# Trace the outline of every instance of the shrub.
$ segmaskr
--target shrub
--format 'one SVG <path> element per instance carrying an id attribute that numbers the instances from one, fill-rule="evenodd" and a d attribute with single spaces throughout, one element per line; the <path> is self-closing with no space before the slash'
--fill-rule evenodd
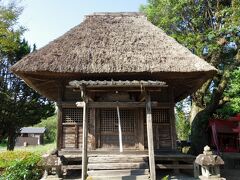
<path id="1" fill-rule="evenodd" d="M 19 160 L 24 158 L 30 155 L 31 154 L 30 152 L 22 151 L 5 151 L 1 153 L 0 154 L 0 168 L 6 168 L 10 166 L 14 163 L 15 160 Z"/>
<path id="2" fill-rule="evenodd" d="M 54 116 L 52 116 L 48 118 L 43 120 L 38 124 L 35 125 L 35 127 L 44 127 L 46 128 L 46 132 L 44 136 L 44 142 L 47 143 L 51 143 L 55 141 L 56 140 L 57 124 L 57 118 L 55 114 Z"/>
<path id="3" fill-rule="evenodd" d="M 5 138 L 1 139 L 0 137 L 0 145 L 5 147 L 7 144 L 7 139 L 3 139 Z M 1 138 L 1 134 L 0 136 Z"/>
<path id="4" fill-rule="evenodd" d="M 42 159 L 40 155 L 28 152 L 20 151 L 7 151 L 0 154 L 0 169 L 2 169 L 2 174 L 0 178 L 0 180 L 29 180 L 29 179 L 33 180 L 37 180 L 41 178 L 43 172 L 43 168 L 41 159 Z"/>

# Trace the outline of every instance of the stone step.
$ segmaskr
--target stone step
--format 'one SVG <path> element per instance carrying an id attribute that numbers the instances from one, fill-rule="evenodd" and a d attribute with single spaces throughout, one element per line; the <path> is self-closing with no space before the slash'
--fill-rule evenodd
<path id="1" fill-rule="evenodd" d="M 122 170 L 92 170 L 87 172 L 88 176 L 123 176 L 140 175 L 148 175 L 149 173 L 149 169 L 124 169 Z"/>
<path id="2" fill-rule="evenodd" d="M 148 180 L 150 179 L 148 175 L 141 175 L 137 176 L 131 175 L 133 176 L 90 176 L 86 179 L 89 180 L 124 180 L 122 179 L 127 180 Z"/>
<path id="3" fill-rule="evenodd" d="M 148 168 L 148 164 L 146 163 L 98 163 L 94 164 L 96 163 L 90 163 L 92 164 L 88 164 L 88 169 L 91 170 L 104 170 L 117 169 L 121 170 L 119 169 L 144 169 Z"/>
<path id="4" fill-rule="evenodd" d="M 93 164 L 100 163 L 114 163 L 129 162 L 127 163 L 134 162 L 147 162 L 148 160 L 148 158 L 144 156 L 98 156 L 96 157 L 89 157 L 88 159 L 88 163 L 95 163 Z"/>

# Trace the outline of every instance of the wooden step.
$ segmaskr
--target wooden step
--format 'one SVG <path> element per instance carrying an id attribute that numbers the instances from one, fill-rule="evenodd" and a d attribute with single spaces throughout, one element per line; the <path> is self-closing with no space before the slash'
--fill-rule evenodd
<path id="1" fill-rule="evenodd" d="M 63 165 L 62 168 L 64 170 L 78 170 L 82 169 L 82 165 Z"/>
<path id="2" fill-rule="evenodd" d="M 86 179 L 89 180 L 148 180 L 150 179 L 148 175 L 141 175 L 137 176 L 131 175 L 133 176 L 90 176 Z"/>
<path id="3" fill-rule="evenodd" d="M 144 169 L 148 168 L 148 164 L 146 163 L 97 163 L 95 164 L 91 163 L 93 164 L 88 164 L 88 169 L 91 170 L 101 170 L 118 169 Z"/>
<path id="4" fill-rule="evenodd" d="M 82 159 L 81 155 L 76 155 L 72 154 L 66 155 L 68 154 L 64 155 L 61 155 L 66 159 L 76 161 L 81 161 Z"/>
<path id="5" fill-rule="evenodd" d="M 95 163 L 93 164 L 100 163 L 114 163 L 129 162 L 129 163 L 132 162 L 147 162 L 147 157 L 141 156 L 132 156 L 128 157 L 124 156 L 99 156 L 97 157 L 89 157 L 88 159 L 88 163 Z"/>
<path id="6" fill-rule="evenodd" d="M 193 169 L 193 164 L 156 164 L 156 168 L 159 169 Z"/>
<path id="7" fill-rule="evenodd" d="M 92 170 L 87 172 L 88 176 L 114 176 L 112 175 L 117 176 L 123 176 L 140 175 L 148 175 L 149 173 L 149 169 L 125 169 L 121 170 Z"/>
<path id="8" fill-rule="evenodd" d="M 62 178 L 60 178 L 54 175 L 49 175 L 45 178 L 40 180 L 62 180 Z"/>

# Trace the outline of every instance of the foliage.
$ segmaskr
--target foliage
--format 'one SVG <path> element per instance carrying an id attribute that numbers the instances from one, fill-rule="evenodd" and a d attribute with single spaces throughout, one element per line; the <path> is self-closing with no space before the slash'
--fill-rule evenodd
<path id="1" fill-rule="evenodd" d="M 196 1 L 188 0 L 149 0 L 147 5 L 140 8 L 147 14 L 149 20 L 154 24 L 162 28 L 170 35 L 177 39 L 178 41 L 186 46 L 196 54 L 200 56 L 210 56 L 221 51 L 227 53 L 231 51 L 236 51 L 235 47 L 236 41 L 239 41 L 240 32 L 238 19 L 240 10 L 239 6 L 240 2 L 236 0 L 232 2 L 232 8 L 231 3 L 216 1 L 217 0 L 211 1 L 200 0 Z M 209 60 L 207 57 L 205 59 Z"/>
<path id="2" fill-rule="evenodd" d="M 0 180 L 6 180 L 4 179 L 13 180 L 29 180 L 27 179 L 37 180 L 41 178 L 43 171 L 43 167 L 41 163 L 41 159 L 40 155 L 28 152 L 20 151 L 18 151 L 12 152 L 7 151 L 0 154 L 0 168 L 4 168 L 3 174 L 1 175 Z"/>
<path id="3" fill-rule="evenodd" d="M 5 38 L 1 38 L 0 43 L 0 110 L 0 138 L 4 139 L 4 138 L 8 137 L 8 144 L 7 149 L 14 149 L 14 140 L 20 128 L 24 126 L 29 126 L 35 124 L 39 122 L 41 118 L 47 118 L 53 114 L 54 110 L 52 103 L 48 101 L 33 90 L 28 87 L 25 83 L 14 75 L 9 69 L 12 65 L 21 59 L 22 57 L 31 52 L 31 48 L 26 41 L 21 39 L 22 37 L 22 28 L 17 28 L 17 19 L 23 9 L 18 7 L 13 3 L 6 6 L 0 3 L 0 35 L 4 37 L 10 37 L 6 40 Z"/>
<path id="4" fill-rule="evenodd" d="M 0 168 L 6 168 L 12 165 L 13 161 L 18 160 L 19 160 L 28 156 L 32 154 L 30 152 L 22 151 L 3 151 L 5 152 L 1 152 L 0 155 Z"/>
<path id="5" fill-rule="evenodd" d="M 44 154 L 49 153 L 56 148 L 56 143 L 51 143 L 53 144 L 41 145 L 37 146 L 19 147 L 14 151 L 2 151 L 0 154 L 0 180 L 6 180 L 4 179 L 15 180 L 24 180 L 23 176 L 26 176 L 25 180 L 32 179 L 39 179 L 42 174 L 42 169 L 43 165 L 40 157 Z"/>
<path id="6" fill-rule="evenodd" d="M 7 139 L 0 139 L 0 147 L 5 147 L 7 143 Z"/>
<path id="7" fill-rule="evenodd" d="M 37 180 L 41 178 L 43 171 L 43 169 L 41 165 L 41 158 L 39 155 L 27 152 L 6 152 L 4 157 L 0 157 L 0 165 L 2 164 L 1 162 L 4 161 L 2 168 L 4 168 L 3 174 L 1 175 L 0 179 L 5 180 L 5 179 L 14 180 L 26 180 L 30 179 Z"/>
<path id="8" fill-rule="evenodd" d="M 169 179 L 169 175 L 167 175 L 162 178 L 160 179 L 163 180 L 168 180 Z"/>
<path id="9" fill-rule="evenodd" d="M 52 116 L 46 119 L 40 120 L 42 121 L 34 126 L 37 127 L 45 127 L 46 129 L 46 131 L 44 135 L 44 143 L 51 143 L 55 141 L 56 140 L 57 126 L 57 118 L 55 114 L 54 116 Z"/>
<path id="10" fill-rule="evenodd" d="M 224 94 L 227 102 L 223 107 L 217 110 L 217 116 L 222 118 L 226 118 L 230 116 L 234 116 L 235 114 L 240 113 L 240 68 L 237 69 L 231 73 L 230 74 L 230 80 L 226 90 Z"/>
<path id="11" fill-rule="evenodd" d="M 240 62 L 240 9 L 240 0 L 215 0 L 211 1 L 207 0 L 198 0 L 194 1 L 190 0 L 148 0 L 148 4 L 141 7 L 141 11 L 143 11 L 151 22 L 164 30 L 168 34 L 173 37 L 179 42 L 184 45 L 195 54 L 203 58 L 218 69 L 218 73 L 213 79 L 208 81 L 195 93 L 191 96 L 192 102 L 192 109 L 196 114 L 192 113 L 190 117 L 192 124 L 191 139 L 192 137 L 192 153 L 201 153 L 204 146 L 208 143 L 205 131 L 208 123 L 208 119 L 213 116 L 217 109 L 222 108 L 227 101 L 225 101 L 226 89 L 228 86 L 231 72 L 239 66 Z M 228 103 L 234 103 L 233 101 Z"/>
<path id="12" fill-rule="evenodd" d="M 179 140 L 187 140 L 189 139 L 190 131 L 190 123 L 187 118 L 186 115 L 181 107 L 177 107 L 176 110 L 176 126 L 177 136 Z"/>
<path id="13" fill-rule="evenodd" d="M 0 1 L 0 47 L 0 53 L 1 57 L 3 55 L 14 53 L 15 50 L 18 49 L 18 45 L 17 41 L 19 40 L 19 36 L 23 33 L 25 29 L 23 27 L 19 26 L 17 26 L 17 22 L 18 18 L 22 11 L 23 10 L 22 7 L 17 7 L 14 1 L 6 5 L 2 2 L 4 1 Z"/>
<path id="14" fill-rule="evenodd" d="M 184 141 L 189 140 L 190 131 L 191 127 L 190 126 L 190 122 L 188 121 L 189 115 L 190 98 L 188 97 L 183 100 L 177 103 L 176 104 L 175 108 L 176 120 L 176 126 L 177 136 L 179 140 Z"/>

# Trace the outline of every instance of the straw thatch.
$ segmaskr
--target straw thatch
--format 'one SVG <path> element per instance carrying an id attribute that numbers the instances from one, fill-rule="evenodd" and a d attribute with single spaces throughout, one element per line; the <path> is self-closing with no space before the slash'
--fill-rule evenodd
<path id="1" fill-rule="evenodd" d="M 89 15 L 81 24 L 75 27 L 65 34 L 37 51 L 30 54 L 25 57 L 11 68 L 12 71 L 21 77 L 30 85 L 41 91 L 45 91 L 40 87 L 35 87 L 36 83 L 30 78 L 33 77 L 40 79 L 67 78 L 74 79 L 102 79 L 106 78 L 123 79 L 139 77 L 141 79 L 158 79 L 162 80 L 171 77 L 172 79 L 176 78 L 180 78 L 180 74 L 185 75 L 181 77 L 186 77 L 196 78 L 200 75 L 202 79 L 198 86 L 215 73 L 215 69 L 203 60 L 190 52 L 189 50 L 178 43 L 172 38 L 168 36 L 160 29 L 149 22 L 142 14 L 134 13 L 101 13 L 99 14 Z"/>

